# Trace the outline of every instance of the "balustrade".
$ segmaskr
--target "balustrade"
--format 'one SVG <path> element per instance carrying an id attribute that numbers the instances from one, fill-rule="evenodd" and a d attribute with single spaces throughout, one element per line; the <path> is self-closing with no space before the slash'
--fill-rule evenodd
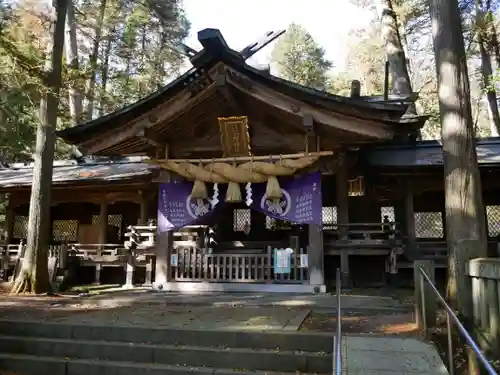
<path id="1" fill-rule="evenodd" d="M 472 287 L 473 315 L 475 326 L 481 334 L 477 336 L 482 339 L 482 343 L 488 347 L 498 350 L 500 349 L 500 258 L 480 258 L 469 261 L 468 274 L 471 279 Z"/>

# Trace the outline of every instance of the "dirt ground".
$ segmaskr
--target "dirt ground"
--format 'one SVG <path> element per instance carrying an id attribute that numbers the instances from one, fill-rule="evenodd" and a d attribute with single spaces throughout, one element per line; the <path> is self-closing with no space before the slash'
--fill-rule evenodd
<path id="1" fill-rule="evenodd" d="M 341 319 L 342 323 L 342 332 L 346 334 L 377 334 L 400 335 L 417 335 L 414 313 L 405 311 L 391 312 L 384 312 L 367 310 L 362 312 L 358 311 L 352 312 L 344 311 Z M 337 317 L 333 314 L 325 314 L 312 312 L 306 319 L 301 326 L 301 331 L 335 332 L 337 325 Z"/>
<path id="2" fill-rule="evenodd" d="M 453 350 L 453 361 L 455 369 L 455 375 L 467 375 L 476 374 L 469 371 L 469 363 L 468 358 L 471 353 L 473 358 L 475 355 L 466 343 L 465 339 L 456 331 L 454 331 L 452 336 Z M 442 358 L 444 363 L 448 366 L 449 361 L 448 340 L 446 325 L 446 314 L 444 310 L 438 311 L 437 326 L 432 330 L 427 339 L 436 345 L 438 351 Z M 497 372 L 500 373 L 500 358 L 492 358 L 491 355 L 487 355 L 487 359 L 492 359 L 491 363 Z"/>

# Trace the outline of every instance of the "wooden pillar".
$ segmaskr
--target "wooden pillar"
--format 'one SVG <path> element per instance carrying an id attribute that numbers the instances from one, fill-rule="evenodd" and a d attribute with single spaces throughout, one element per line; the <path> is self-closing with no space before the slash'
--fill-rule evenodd
<path id="1" fill-rule="evenodd" d="M 435 284 L 435 268 L 432 260 L 418 260 L 414 262 L 415 309 L 417 328 L 425 333 L 430 328 L 435 327 L 437 319 L 437 297 L 431 288 L 429 284 L 424 278 L 420 271 L 421 267 L 431 280 L 431 282 Z"/>
<path id="2" fill-rule="evenodd" d="M 415 224 L 414 207 L 414 196 L 413 187 L 411 181 L 408 181 L 406 188 L 405 201 L 405 221 L 406 227 L 407 247 L 406 251 L 410 259 L 418 259 L 420 258 L 417 247 L 416 240 Z"/>
<path id="3" fill-rule="evenodd" d="M 307 252 L 308 254 L 309 283 L 312 285 L 324 285 L 324 257 L 323 234 L 322 225 L 314 225 L 310 224 L 309 227 L 309 244 Z"/>
<path id="4" fill-rule="evenodd" d="M 101 203 L 100 206 L 99 232 L 99 238 L 100 244 L 106 244 L 107 240 L 108 217 L 108 204 L 105 198 Z"/>
<path id="5" fill-rule="evenodd" d="M 106 244 L 107 240 L 108 215 L 108 203 L 105 198 L 101 201 L 100 208 L 99 233 L 99 241 L 101 245 Z M 94 283 L 100 284 L 100 276 L 102 267 L 102 263 L 96 263 L 95 270 Z"/>
<path id="6" fill-rule="evenodd" d="M 132 288 L 134 284 L 134 275 L 136 268 L 136 253 L 133 251 L 129 251 L 128 256 L 126 267 L 126 282 L 125 286 L 128 288 Z M 143 226 L 147 225 L 148 215 L 148 200 L 146 195 L 143 190 L 139 190 L 140 202 L 140 208 L 139 219 L 137 223 L 139 226 Z M 151 271 L 150 260 L 149 258 L 146 267 L 146 271 L 145 284 L 150 285 L 151 283 Z"/>
<path id="7" fill-rule="evenodd" d="M 49 211 L 49 245 L 51 245 L 53 244 L 55 239 L 54 236 L 54 216 L 55 218 L 54 212 L 53 212 L 55 208 L 54 204 L 51 204 Z"/>
<path id="8" fill-rule="evenodd" d="M 404 199 L 398 199 L 394 204 L 395 222 L 399 225 L 396 229 L 400 231 L 401 235 L 405 237 L 407 236 L 407 229 L 406 218 L 405 203 Z"/>
<path id="9" fill-rule="evenodd" d="M 171 257 L 173 246 L 173 236 L 172 232 L 164 232 L 157 235 L 156 252 L 155 279 L 154 286 L 159 289 L 164 289 L 164 283 L 171 281 Z M 166 183 L 170 181 L 170 174 L 166 171 L 161 171 L 158 182 L 162 183 Z M 165 146 L 164 158 L 168 158 L 168 145 Z"/>
<path id="10" fill-rule="evenodd" d="M 340 153 L 337 160 L 336 183 L 336 198 L 337 218 L 337 222 L 340 226 L 338 231 L 339 235 L 339 240 L 348 240 L 348 229 L 347 225 L 349 221 L 349 214 L 348 201 L 349 197 L 348 192 L 348 179 L 347 162 L 345 153 Z M 349 262 L 348 253 L 342 252 L 340 256 L 342 287 L 351 287 L 351 282 L 349 273 Z"/>
<path id="11" fill-rule="evenodd" d="M 8 203 L 6 209 L 6 223 L 4 236 L 6 244 L 10 244 L 12 240 L 14 227 L 15 217 L 15 212 L 11 194 L 9 194 L 8 199 Z"/>
<path id="12" fill-rule="evenodd" d="M 443 206 L 440 212 L 441 214 L 442 227 L 443 229 L 443 239 L 445 240 L 447 239 L 446 226 L 447 228 L 446 221 L 446 211 L 444 207 Z M 487 229 L 487 224 L 486 226 L 486 231 Z M 486 216 L 485 219 L 487 219 Z M 486 208 L 485 211 L 486 213 Z"/>
<path id="13" fill-rule="evenodd" d="M 324 284 L 324 257 L 323 234 L 323 225 L 312 224 L 308 226 L 309 245 L 307 249 L 308 259 L 309 284 L 318 286 L 320 289 Z M 313 116 L 304 112 L 302 120 L 307 135 L 306 152 L 320 151 L 320 139 L 317 135 L 314 128 L 314 120 Z"/>
<path id="14" fill-rule="evenodd" d="M 147 225 L 149 216 L 149 203 L 148 198 L 145 192 L 141 190 L 139 193 L 141 197 L 140 202 L 140 212 L 138 225 L 144 226 Z"/>

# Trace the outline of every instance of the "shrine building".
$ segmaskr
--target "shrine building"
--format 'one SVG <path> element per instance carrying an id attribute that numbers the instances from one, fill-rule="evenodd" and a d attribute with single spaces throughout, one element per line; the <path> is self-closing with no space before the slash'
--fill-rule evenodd
<path id="1" fill-rule="evenodd" d="M 76 160 L 56 162 L 53 171 L 52 244 L 70 244 L 81 256 L 83 266 L 94 267 L 90 277 L 104 283 L 109 268 L 121 269 L 124 283 L 151 283 L 155 289 L 178 291 L 241 291 L 322 292 L 334 281 L 336 268 L 340 267 L 344 285 L 383 285 L 387 274 L 409 272 L 415 259 L 433 259 L 445 270 L 447 259 L 444 206 L 442 148 L 438 142 L 420 142 L 415 139 L 428 117 L 411 114 L 408 110 L 416 96 L 362 96 L 356 81 L 348 98 L 301 86 L 270 75 L 269 69 L 248 66 L 247 59 L 269 41 L 269 37 L 240 51 L 230 49 L 218 29 L 204 29 L 197 34 L 203 50 L 189 52 L 192 68 L 162 89 L 136 103 L 92 121 L 58 132 L 59 137 L 78 148 L 85 155 Z M 32 170 L 31 165 L 13 165 L 0 169 L 0 191 L 9 193 L 4 247 L 13 246 L 25 237 Z M 496 252 L 500 213 L 497 190 L 500 155 L 500 140 L 492 139 L 477 142 L 490 237 L 490 252 Z"/>

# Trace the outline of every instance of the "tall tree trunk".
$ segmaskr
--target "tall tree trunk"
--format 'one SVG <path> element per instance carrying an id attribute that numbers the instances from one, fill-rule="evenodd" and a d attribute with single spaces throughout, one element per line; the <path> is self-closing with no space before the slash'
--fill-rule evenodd
<path id="1" fill-rule="evenodd" d="M 486 91 L 488 106 L 488 112 L 491 125 L 492 135 L 497 135 L 500 131 L 500 117 L 495 89 L 490 84 L 491 78 L 493 75 L 491 56 L 486 47 L 488 23 L 482 8 L 481 0 L 476 0 L 476 17 L 477 41 L 479 46 L 481 62 L 481 71 L 483 87 Z"/>
<path id="2" fill-rule="evenodd" d="M 393 8 L 391 0 L 379 0 L 378 7 L 381 14 L 382 32 L 382 36 L 385 44 L 385 48 L 392 78 L 392 91 L 397 94 L 408 95 L 412 94 L 411 82 L 408 69 L 406 57 L 402 42 L 397 19 L 397 15 Z M 413 113 L 417 112 L 413 104 L 409 110 Z"/>
<path id="3" fill-rule="evenodd" d="M 109 74 L 109 61 L 112 43 L 112 36 L 108 35 L 104 52 L 103 63 L 101 69 L 101 76 L 100 95 L 99 112 L 99 116 L 103 116 L 108 110 L 108 105 L 106 97 L 106 90 Z"/>
<path id="4" fill-rule="evenodd" d="M 165 62 L 162 57 L 163 57 L 163 53 L 165 49 L 166 42 L 166 38 L 164 33 L 162 33 L 158 56 L 155 65 L 155 80 L 154 80 L 157 90 L 159 90 L 163 85 L 164 80 L 166 75 L 165 68 Z"/>
<path id="5" fill-rule="evenodd" d="M 470 259 L 487 255 L 487 242 L 484 209 L 481 192 L 481 184 L 474 138 L 474 125 L 471 112 L 470 91 L 464 44 L 461 27 L 461 20 L 457 0 L 430 0 L 429 5 L 432 24 L 438 83 L 438 90 L 444 159 L 445 205 L 446 213 L 446 230 L 449 253 L 448 284 L 447 292 L 451 302 L 458 310 L 463 317 L 471 318 L 471 304 L 472 292 L 466 274 L 467 263 Z"/>
<path id="6" fill-rule="evenodd" d="M 98 18 L 96 23 L 95 30 L 93 46 L 91 55 L 89 59 L 90 66 L 91 70 L 91 75 L 89 79 L 87 91 L 87 120 L 92 120 L 94 111 L 95 91 L 97 72 L 97 64 L 99 49 L 106 6 L 107 0 L 102 0 L 100 5 Z"/>
<path id="7" fill-rule="evenodd" d="M 68 0 L 59 0 L 55 1 L 56 18 L 53 27 L 52 55 L 47 65 L 46 91 L 40 105 L 40 123 L 37 129 L 36 138 L 36 147 L 30 203 L 27 239 L 27 247 L 22 264 L 21 271 L 15 281 L 12 291 L 14 293 L 21 293 L 25 292 L 36 293 L 49 292 L 51 288 L 48 271 L 48 247 L 49 243 L 51 195 L 52 173 L 55 143 L 55 130 L 57 122 L 59 99 L 59 94 L 61 82 L 62 59 L 65 31 L 65 21 L 67 10 Z"/>
<path id="8" fill-rule="evenodd" d="M 493 16 L 493 13 L 491 9 L 491 0 L 486 0 L 486 20 L 488 25 L 489 31 L 489 38 L 490 50 L 494 50 L 496 65 L 496 69 L 500 69 L 500 46 Z"/>
<path id="9" fill-rule="evenodd" d="M 146 75 L 145 74 L 147 69 L 146 65 L 146 61 L 145 57 L 147 53 L 146 50 L 147 45 L 146 40 L 147 29 L 145 23 L 141 28 L 141 53 L 140 51 L 141 59 L 140 58 L 139 88 L 138 92 L 140 98 L 145 96 L 146 94 L 146 86 L 145 81 L 142 76 Z"/>
<path id="10" fill-rule="evenodd" d="M 74 76 L 79 73 L 78 51 L 76 22 L 74 13 L 73 0 L 68 0 L 66 30 L 67 35 L 66 44 L 66 57 L 70 70 Z M 82 101 L 81 88 L 77 82 L 72 81 L 69 88 L 69 106 L 72 125 L 77 125 L 81 119 L 81 115 L 83 111 L 83 105 Z"/>

